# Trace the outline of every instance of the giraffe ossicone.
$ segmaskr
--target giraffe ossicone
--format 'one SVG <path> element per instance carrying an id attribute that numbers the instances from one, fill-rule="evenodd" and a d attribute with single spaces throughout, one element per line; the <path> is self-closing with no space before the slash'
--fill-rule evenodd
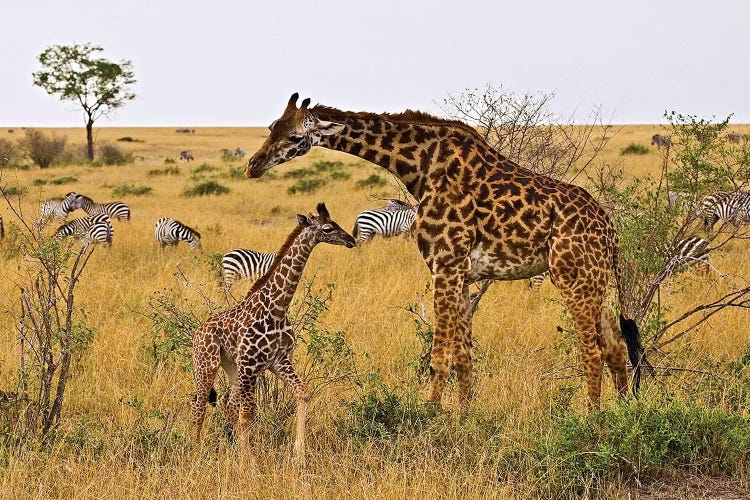
<path id="1" fill-rule="evenodd" d="M 617 233 L 603 207 L 583 188 L 537 174 L 509 160 L 491 147 L 471 125 L 410 110 L 397 114 L 344 111 L 323 105 L 309 106 L 309 99 L 297 108 L 298 94 L 293 94 L 280 118 L 270 125 L 270 135 L 246 165 L 246 177 L 259 177 L 271 167 L 307 153 L 314 145 L 345 152 L 381 166 L 396 176 L 419 203 L 413 231 L 420 251 L 433 277 L 436 322 L 431 353 L 431 401 L 439 405 L 450 369 L 457 373 L 460 410 L 466 411 L 472 392 L 472 313 L 469 284 L 486 279 L 508 280 L 527 279 L 549 269 L 553 284 L 559 289 L 575 323 L 591 406 L 599 406 L 603 365 L 607 362 L 618 394 L 627 393 L 626 359 L 630 357 L 636 381 L 643 359 L 638 330 L 621 303 L 620 332 L 611 343 L 602 336 L 602 310 L 612 272 L 619 297 L 623 297 Z"/>
<path id="2" fill-rule="evenodd" d="M 305 446 L 304 434 L 306 407 L 308 396 L 307 386 L 294 371 L 291 360 L 295 342 L 295 336 L 286 314 L 312 250 L 319 242 L 353 248 L 356 240 L 331 219 L 325 204 L 321 203 L 317 205 L 317 215 L 297 215 L 297 225 L 281 247 L 267 272 L 255 283 L 243 301 L 231 308 L 212 315 L 194 332 L 192 340 L 196 392 L 192 402 L 191 421 L 196 442 L 200 440 L 202 426 L 217 370 L 220 366 L 229 377 L 229 388 L 223 399 L 222 406 L 234 428 L 239 442 L 245 448 L 249 447 L 248 431 L 256 409 L 255 390 L 258 376 L 268 369 L 294 391 L 297 404 L 297 420 L 295 446 L 295 455 L 303 457 Z"/>

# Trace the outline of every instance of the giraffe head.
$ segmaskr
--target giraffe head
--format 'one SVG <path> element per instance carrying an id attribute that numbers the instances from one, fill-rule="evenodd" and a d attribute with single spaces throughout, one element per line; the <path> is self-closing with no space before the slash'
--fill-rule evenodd
<path id="1" fill-rule="evenodd" d="M 259 177 L 268 169 L 297 157 L 305 154 L 325 136 L 336 134 L 344 129 L 344 124 L 319 119 L 311 110 L 307 109 L 310 103 L 310 98 L 304 99 L 298 109 L 296 105 L 298 94 L 294 93 L 291 97 L 283 114 L 269 126 L 270 134 L 261 147 L 248 162 L 245 172 L 246 177 L 254 178 Z"/>
<path id="2" fill-rule="evenodd" d="M 297 215 L 298 223 L 314 233 L 316 243 L 326 243 L 336 245 L 342 245 L 352 249 L 356 244 L 355 239 L 335 222 L 331 218 L 324 203 L 318 203 L 317 208 L 318 216 L 311 214 L 307 216 L 300 214 Z"/>

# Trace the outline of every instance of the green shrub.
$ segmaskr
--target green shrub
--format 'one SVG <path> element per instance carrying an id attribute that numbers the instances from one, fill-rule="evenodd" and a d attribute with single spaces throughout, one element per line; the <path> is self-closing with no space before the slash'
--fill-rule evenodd
<path id="1" fill-rule="evenodd" d="M 135 139 L 129 136 L 123 136 L 125 137 L 118 138 L 117 140 L 118 142 L 141 143 L 145 141 L 139 139 Z"/>
<path id="2" fill-rule="evenodd" d="M 292 186 L 287 189 L 288 194 L 305 193 L 311 193 L 317 191 L 321 187 L 327 183 L 327 181 L 323 179 L 317 178 L 313 178 L 311 179 L 300 179 Z"/>
<path id="3" fill-rule="evenodd" d="M 214 167 L 206 163 L 204 163 L 192 170 L 193 175 L 194 174 L 198 174 L 200 173 L 216 171 L 218 167 Z"/>
<path id="4" fill-rule="evenodd" d="M 180 171 L 179 167 L 175 166 L 171 166 L 161 169 L 153 169 L 148 171 L 147 174 L 149 176 L 172 175 L 179 175 Z"/>
<path id="5" fill-rule="evenodd" d="M 340 180 L 346 180 L 350 179 L 351 175 L 347 172 L 339 171 L 334 171 L 330 173 L 330 179 L 335 181 Z"/>
<path id="6" fill-rule="evenodd" d="M 695 474 L 732 475 L 750 459 L 750 420 L 738 413 L 729 413 L 717 408 L 704 408 L 691 401 L 647 402 L 634 400 L 625 402 L 586 417 L 573 414 L 565 415 L 555 422 L 547 435 L 536 437 L 530 448 L 519 448 L 503 457 L 501 469 L 542 479 L 539 483 L 545 491 L 543 496 L 560 497 L 578 496 L 582 494 L 600 496 L 606 483 L 627 478 L 635 478 L 640 481 L 658 477 L 667 469 L 682 470 Z"/>
<path id="7" fill-rule="evenodd" d="M 104 143 L 98 146 L 100 160 L 103 164 L 112 166 L 113 165 L 124 165 L 134 162 L 132 153 L 127 153 L 117 146 L 113 144 Z"/>
<path id="8" fill-rule="evenodd" d="M 378 187 L 387 185 L 387 181 L 381 177 L 377 174 L 371 174 L 368 178 L 355 182 L 355 188 L 362 189 L 370 187 Z"/>
<path id="9" fill-rule="evenodd" d="M 165 164 L 175 164 L 177 163 L 176 160 L 170 157 L 166 157 L 164 161 Z"/>
<path id="10" fill-rule="evenodd" d="M 321 161 L 313 162 L 312 166 L 317 172 L 321 172 L 332 171 L 338 170 L 344 167 L 344 163 L 341 161 L 333 161 L 319 160 Z"/>
<path id="11" fill-rule="evenodd" d="M 182 195 L 188 197 L 212 195 L 220 195 L 228 193 L 230 189 L 215 181 L 204 181 L 184 189 Z"/>
<path id="12" fill-rule="evenodd" d="M 148 186 L 139 185 L 141 186 L 130 185 L 122 184 L 124 185 L 115 186 L 112 190 L 113 196 L 141 196 L 149 194 L 152 192 L 152 188 Z"/>
<path id="13" fill-rule="evenodd" d="M 16 196 L 21 197 L 25 196 L 27 192 L 27 188 L 22 186 L 11 186 L 7 187 L 0 187 L 0 192 L 4 193 L 7 196 L 12 197 Z"/>
<path id="14" fill-rule="evenodd" d="M 54 178 L 49 181 L 51 184 L 60 185 L 66 184 L 73 183 L 77 182 L 79 180 L 75 177 L 69 176 L 64 176 L 62 177 Z"/>
<path id="15" fill-rule="evenodd" d="M 38 178 L 40 179 L 36 179 L 33 181 L 33 185 L 38 186 L 46 185 L 48 181 L 46 179 Z"/>
<path id="16" fill-rule="evenodd" d="M 48 136 L 42 132 L 34 129 L 27 129 L 25 132 L 25 137 L 19 141 L 19 145 L 33 162 L 41 168 L 47 168 L 51 165 L 60 161 L 64 153 L 67 140 L 65 136 L 59 137 L 54 135 Z"/>
<path id="17" fill-rule="evenodd" d="M 621 150 L 620 155 L 643 155 L 648 154 L 649 148 L 640 144 L 632 143 L 626 147 Z"/>
<path id="18" fill-rule="evenodd" d="M 303 169 L 299 169 L 291 170 L 283 174 L 283 178 L 292 178 L 296 179 L 308 177 L 317 175 L 315 171 L 310 169 Z"/>
<path id="19" fill-rule="evenodd" d="M 0 167 L 9 167 L 18 165 L 22 158 L 21 153 L 16 145 L 8 139 L 0 138 Z"/>

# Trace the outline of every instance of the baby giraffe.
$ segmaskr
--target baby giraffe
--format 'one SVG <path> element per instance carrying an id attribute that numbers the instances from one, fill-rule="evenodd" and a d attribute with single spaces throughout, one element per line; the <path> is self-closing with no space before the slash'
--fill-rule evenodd
<path id="1" fill-rule="evenodd" d="M 253 286 L 243 301 L 232 308 L 213 315 L 195 331 L 192 340 L 196 393 L 192 403 L 192 422 L 196 443 L 199 439 L 209 397 L 213 392 L 213 384 L 219 365 L 224 369 L 231 385 L 221 404 L 235 429 L 235 435 L 244 449 L 249 447 L 248 431 L 256 409 L 255 390 L 258 376 L 267 368 L 294 391 L 297 404 L 295 454 L 297 458 L 303 457 L 305 446 L 304 434 L 306 406 L 308 395 L 306 384 L 296 375 L 291 360 L 296 336 L 287 320 L 286 313 L 313 248 L 321 242 L 353 248 L 356 242 L 353 237 L 332 220 L 324 204 L 317 205 L 318 216 L 297 214 L 298 224 L 282 246 L 269 270 Z"/>

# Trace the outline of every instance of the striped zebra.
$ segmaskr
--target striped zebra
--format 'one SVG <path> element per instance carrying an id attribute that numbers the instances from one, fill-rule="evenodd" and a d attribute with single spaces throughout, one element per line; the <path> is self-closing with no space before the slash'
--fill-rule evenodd
<path id="1" fill-rule="evenodd" d="M 709 264 L 708 260 L 709 254 L 709 242 L 703 238 L 697 237 L 689 237 L 679 241 L 670 249 L 669 256 L 665 270 L 666 276 L 672 275 L 681 267 L 696 263 L 700 264 L 706 274 L 709 269 Z"/>
<path id="2" fill-rule="evenodd" d="M 750 193 L 743 191 L 717 191 L 703 198 L 701 205 L 701 211 L 703 218 L 703 227 L 710 239 L 715 224 L 720 220 L 732 224 L 737 228 L 741 225 L 750 224 Z"/>
<path id="3" fill-rule="evenodd" d="M 87 196 L 76 193 L 68 193 L 64 199 L 70 199 L 70 206 L 74 209 L 80 208 L 90 215 L 105 213 L 113 219 L 130 221 L 130 209 L 128 205 L 122 202 L 97 203 Z"/>
<path id="4" fill-rule="evenodd" d="M 95 243 L 102 244 L 103 247 L 107 248 L 111 245 L 113 237 L 113 229 L 110 217 L 106 214 L 97 214 L 91 216 L 79 218 L 73 220 L 59 227 L 53 235 L 57 238 L 69 237 L 71 236 L 81 240 L 84 244 Z"/>
<path id="5" fill-rule="evenodd" d="M 162 248 L 169 246 L 175 246 L 181 241 L 185 241 L 192 250 L 201 250 L 201 237 L 200 233 L 176 220 L 165 217 L 158 220 L 155 227 L 155 240 L 160 243 Z"/>
<path id="6" fill-rule="evenodd" d="M 193 154 L 191 150 L 184 150 L 186 151 L 181 151 L 180 154 L 179 158 L 180 160 L 184 160 L 189 163 L 189 162 L 194 160 L 194 158 Z"/>
<path id="7" fill-rule="evenodd" d="M 76 209 L 72 205 L 73 198 L 71 195 L 75 193 L 69 193 L 60 201 L 47 200 L 42 203 L 41 208 L 40 222 L 45 223 L 53 219 L 60 221 L 65 220 L 71 212 Z"/>
<path id="8" fill-rule="evenodd" d="M 362 211 L 356 218 L 352 234 L 357 240 L 357 246 L 359 246 L 377 233 L 385 237 L 390 237 L 408 233 L 416 217 L 416 208 L 412 206 L 408 208 L 394 209 L 386 205 L 386 208 Z"/>
<path id="9" fill-rule="evenodd" d="M 535 292 L 540 290 L 545 280 L 550 277 L 550 273 L 548 269 L 547 271 L 531 277 L 528 281 L 528 285 L 530 290 Z"/>
<path id="10" fill-rule="evenodd" d="M 239 279 L 257 278 L 265 274 L 271 265 L 276 255 L 275 253 L 267 253 L 246 249 L 236 249 L 226 253 L 222 257 L 220 271 L 224 286 L 229 289 L 235 281 Z"/>

